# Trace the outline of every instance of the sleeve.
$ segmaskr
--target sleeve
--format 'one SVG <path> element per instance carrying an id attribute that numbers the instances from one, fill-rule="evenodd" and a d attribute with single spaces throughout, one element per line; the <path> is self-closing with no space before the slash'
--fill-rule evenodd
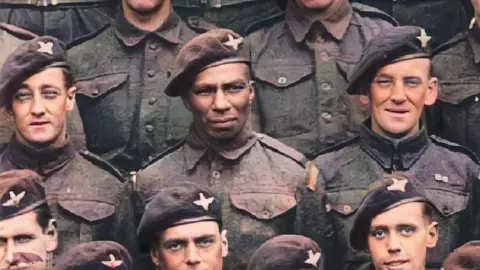
<path id="1" fill-rule="evenodd" d="M 480 167 L 475 163 L 472 174 L 471 192 L 470 201 L 468 209 L 469 213 L 469 220 L 467 221 L 469 225 L 469 230 L 464 230 L 467 234 L 463 242 L 467 242 L 476 239 L 480 239 Z"/>

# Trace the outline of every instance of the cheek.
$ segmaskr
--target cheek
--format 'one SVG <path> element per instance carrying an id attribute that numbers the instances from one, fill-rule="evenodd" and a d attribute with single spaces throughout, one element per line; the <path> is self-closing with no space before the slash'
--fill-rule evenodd
<path id="1" fill-rule="evenodd" d="M 412 89 L 406 93 L 407 98 L 410 102 L 411 104 L 417 108 L 423 108 L 424 106 L 425 101 L 426 97 L 426 89 Z"/>
<path id="2" fill-rule="evenodd" d="M 185 259 L 184 255 L 184 251 L 179 251 L 174 253 L 170 252 L 167 252 L 162 250 L 160 253 L 160 265 L 166 266 L 161 269 L 180 269 L 179 267 L 184 263 L 184 259 Z"/>

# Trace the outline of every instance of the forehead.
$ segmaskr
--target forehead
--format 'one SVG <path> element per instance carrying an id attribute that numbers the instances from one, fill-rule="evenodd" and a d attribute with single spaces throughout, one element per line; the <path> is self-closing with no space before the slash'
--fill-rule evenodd
<path id="1" fill-rule="evenodd" d="M 372 227 L 381 226 L 394 226 L 407 223 L 410 224 L 420 224 L 424 221 L 423 210 L 423 203 L 419 202 L 410 202 L 412 203 L 407 203 L 394 208 L 384 212 L 378 215 L 372 220 L 371 225 Z"/>
<path id="2" fill-rule="evenodd" d="M 61 86 L 64 85 L 64 74 L 62 69 L 60 68 L 55 67 L 53 68 L 48 68 L 37 73 L 31 76 L 24 81 L 23 84 L 29 85 L 48 84 L 53 85 L 57 85 Z"/>
<path id="3" fill-rule="evenodd" d="M 31 211 L 24 214 L 0 221 L 0 237 L 8 237 L 20 234 L 36 234 L 41 232 L 42 230 L 40 226 L 37 221 L 37 213 Z"/>
<path id="4" fill-rule="evenodd" d="M 243 80 L 247 80 L 247 74 L 249 74 L 249 67 L 244 63 L 227 63 L 229 64 L 224 64 L 217 66 L 211 67 L 204 70 L 197 75 L 195 79 L 195 84 L 217 84 L 228 83 L 239 79 Z"/>
<path id="5" fill-rule="evenodd" d="M 431 60 L 426 58 L 419 58 L 415 59 L 412 59 L 398 62 L 387 65 L 382 67 L 376 72 L 376 76 L 382 75 L 397 76 L 426 76 L 430 73 L 430 68 Z"/>
<path id="6" fill-rule="evenodd" d="M 219 235 L 220 233 L 218 224 L 214 221 L 202 221 L 204 222 L 199 222 L 181 225 L 169 228 L 165 230 L 162 234 L 162 239 L 180 238 L 184 239 L 186 238 L 190 239 L 200 237 L 206 235 Z"/>

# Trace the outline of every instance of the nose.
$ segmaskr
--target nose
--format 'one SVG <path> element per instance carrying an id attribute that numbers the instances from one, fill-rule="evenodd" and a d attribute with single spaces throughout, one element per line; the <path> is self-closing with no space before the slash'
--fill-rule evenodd
<path id="1" fill-rule="evenodd" d="M 189 265 L 195 265 L 200 263 L 201 261 L 201 259 L 195 246 L 191 245 L 192 246 L 187 247 L 186 252 L 186 264 Z"/>
<path id="2" fill-rule="evenodd" d="M 399 237 L 397 235 L 391 234 L 393 235 L 389 235 L 387 242 L 388 247 L 387 248 L 389 253 L 396 253 L 400 251 L 401 250 L 401 246 Z"/>
<path id="3" fill-rule="evenodd" d="M 19 259 L 16 253 L 14 253 L 13 241 L 8 240 L 6 247 L 6 256 L 5 261 L 10 265 L 15 265 Z"/>
<path id="4" fill-rule="evenodd" d="M 31 109 L 31 113 L 35 116 L 42 116 L 44 113 L 45 115 L 45 105 L 43 99 L 38 95 L 36 95 L 33 100 L 33 103 Z"/>
<path id="5" fill-rule="evenodd" d="M 396 84 L 392 87 L 391 100 L 395 103 L 401 103 L 405 101 L 406 99 L 405 91 L 403 86 L 398 84 L 399 83 L 394 83 Z"/>
<path id="6" fill-rule="evenodd" d="M 213 110 L 218 111 L 226 111 L 230 109 L 231 105 L 225 93 L 222 89 L 220 89 L 216 92 L 213 106 Z"/>

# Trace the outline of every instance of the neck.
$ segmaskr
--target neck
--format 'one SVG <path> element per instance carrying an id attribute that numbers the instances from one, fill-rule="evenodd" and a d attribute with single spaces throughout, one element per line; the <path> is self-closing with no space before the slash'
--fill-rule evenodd
<path id="1" fill-rule="evenodd" d="M 26 139 L 17 131 L 15 134 L 16 139 L 23 145 L 40 152 L 43 151 L 51 149 L 57 149 L 62 147 L 66 145 L 67 141 L 67 137 L 66 132 L 62 132 L 53 142 L 49 142 L 41 143 L 31 142 Z"/>
<path id="2" fill-rule="evenodd" d="M 420 129 L 420 123 L 418 122 L 414 127 L 409 130 L 403 132 L 397 133 L 393 133 L 388 131 L 379 126 L 377 122 L 372 119 L 371 123 L 371 127 L 372 131 L 380 135 L 380 136 L 388 138 L 394 140 L 403 140 L 414 136 L 419 133 Z"/>
<path id="3" fill-rule="evenodd" d="M 169 1 L 164 1 L 159 8 L 151 12 L 141 13 L 138 12 L 129 7 L 126 1 L 122 1 L 122 6 L 123 12 L 125 17 L 128 22 L 141 30 L 151 32 L 157 30 L 166 20 L 170 14 L 171 6 Z"/>
<path id="4" fill-rule="evenodd" d="M 312 14 L 314 19 L 321 22 L 325 20 L 328 20 L 334 22 L 339 21 L 348 15 L 349 11 L 351 7 L 348 1 L 349 0 L 338 0 L 333 2 L 330 6 L 324 9 L 320 10 L 314 10 Z"/>

